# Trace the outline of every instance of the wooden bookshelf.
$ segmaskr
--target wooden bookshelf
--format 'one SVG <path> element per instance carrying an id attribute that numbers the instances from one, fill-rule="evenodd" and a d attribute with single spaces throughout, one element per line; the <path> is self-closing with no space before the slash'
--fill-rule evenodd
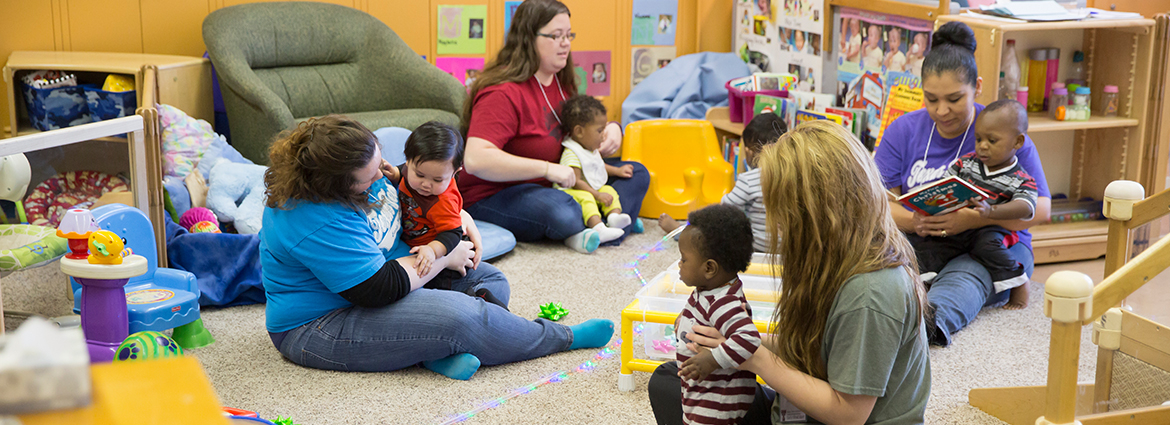
<path id="1" fill-rule="evenodd" d="M 1153 33 L 1155 21 L 1150 19 L 1092 20 L 1057 22 L 1006 22 L 963 15 L 945 15 L 936 19 L 936 28 L 947 22 L 958 21 L 971 26 L 979 47 L 975 54 L 983 89 L 976 102 L 989 105 L 998 94 L 1000 60 L 1006 39 L 1017 39 L 1017 49 L 1029 43 L 1045 44 L 1057 39 L 1082 38 L 1081 46 L 1056 45 L 1052 47 L 1074 47 L 1085 54 L 1085 77 L 1093 94 L 1091 102 L 1096 105 L 1106 84 L 1119 86 L 1119 111 L 1116 117 L 1091 116 L 1088 121 L 1056 121 L 1043 113 L 1029 114 L 1029 133 L 1068 131 L 1073 135 L 1067 148 L 1072 150 L 1068 195 L 1072 200 L 1087 197 L 1102 199 L 1107 184 L 1119 178 L 1141 182 L 1149 195 L 1164 189 L 1166 170 L 1155 170 L 1160 162 L 1150 152 L 1165 152 L 1170 140 L 1158 140 L 1149 134 L 1148 110 L 1154 40 Z M 1033 245 L 1036 264 L 1089 259 L 1104 256 L 1107 225 L 1103 221 L 1043 225 L 1033 228 Z M 1072 56 L 1071 51 L 1062 51 L 1062 68 Z"/>

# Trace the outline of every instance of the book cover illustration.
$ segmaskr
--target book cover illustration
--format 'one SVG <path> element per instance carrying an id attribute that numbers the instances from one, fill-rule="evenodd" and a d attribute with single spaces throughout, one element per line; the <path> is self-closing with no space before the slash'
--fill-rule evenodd
<path id="1" fill-rule="evenodd" d="M 898 198 L 898 201 L 912 210 L 925 215 L 939 215 L 948 213 L 968 206 L 967 200 L 976 199 L 980 200 L 988 198 L 988 195 L 974 186 L 956 176 L 950 177 L 928 184 Z"/>

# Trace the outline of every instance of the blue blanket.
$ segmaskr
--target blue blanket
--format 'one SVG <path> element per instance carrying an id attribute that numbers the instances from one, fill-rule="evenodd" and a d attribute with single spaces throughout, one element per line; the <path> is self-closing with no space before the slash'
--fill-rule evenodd
<path id="1" fill-rule="evenodd" d="M 676 58 L 665 67 L 654 72 L 636 86 L 622 103 L 622 126 L 638 120 L 661 118 L 682 119 L 703 119 L 709 107 L 726 105 L 728 93 L 724 84 L 732 79 L 750 75 L 750 68 L 735 53 L 719 53 L 703 52 Z"/>
<path id="2" fill-rule="evenodd" d="M 261 276 L 258 235 L 248 235 L 217 233 L 191 233 L 172 221 L 168 215 L 166 219 L 167 246 L 169 267 L 190 272 L 196 276 L 201 294 L 199 302 L 201 306 L 219 306 L 223 307 L 266 302 Z"/>

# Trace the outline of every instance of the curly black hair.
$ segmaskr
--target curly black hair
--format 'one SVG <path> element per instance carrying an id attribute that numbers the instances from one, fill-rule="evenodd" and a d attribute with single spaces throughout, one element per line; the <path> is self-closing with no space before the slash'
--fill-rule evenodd
<path id="1" fill-rule="evenodd" d="M 752 118 L 742 131 L 742 139 L 746 147 L 756 153 L 761 152 L 764 146 L 777 141 L 782 136 L 788 131 L 788 126 L 780 116 L 772 113 L 759 114 Z"/>
<path id="2" fill-rule="evenodd" d="M 692 212 L 688 215 L 688 226 L 696 231 L 692 239 L 698 252 L 703 258 L 712 259 L 723 269 L 737 273 L 745 271 L 751 262 L 753 237 L 751 226 L 746 214 L 740 208 L 723 204 L 714 204 Z"/>
<path id="3" fill-rule="evenodd" d="M 586 126 L 599 114 L 604 116 L 608 113 L 602 102 L 591 96 L 585 95 L 575 95 L 566 100 L 562 105 L 561 113 L 562 123 L 562 134 L 567 136 L 572 134 L 572 130 L 577 126 Z"/>

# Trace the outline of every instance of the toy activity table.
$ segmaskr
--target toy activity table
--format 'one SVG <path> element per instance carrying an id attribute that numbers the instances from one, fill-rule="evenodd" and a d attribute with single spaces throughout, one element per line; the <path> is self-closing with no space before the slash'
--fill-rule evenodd
<path id="1" fill-rule="evenodd" d="M 618 384 L 620 391 L 630 391 L 634 389 L 632 372 L 651 372 L 664 361 L 675 359 L 673 351 L 663 350 L 669 344 L 667 326 L 673 324 L 686 303 L 693 290 L 678 279 L 678 265 L 676 261 L 666 270 L 657 275 L 635 295 L 635 299 L 621 313 L 621 334 L 622 342 L 620 356 L 621 367 Z M 754 323 L 761 334 L 768 332 L 771 318 L 778 298 L 780 279 L 772 277 L 770 257 L 756 253 L 748 270 L 740 275 L 746 297 L 752 309 Z M 634 357 L 633 342 L 635 322 L 645 323 L 643 334 L 645 352 L 650 359 Z M 654 339 L 659 335 L 663 339 Z"/>

